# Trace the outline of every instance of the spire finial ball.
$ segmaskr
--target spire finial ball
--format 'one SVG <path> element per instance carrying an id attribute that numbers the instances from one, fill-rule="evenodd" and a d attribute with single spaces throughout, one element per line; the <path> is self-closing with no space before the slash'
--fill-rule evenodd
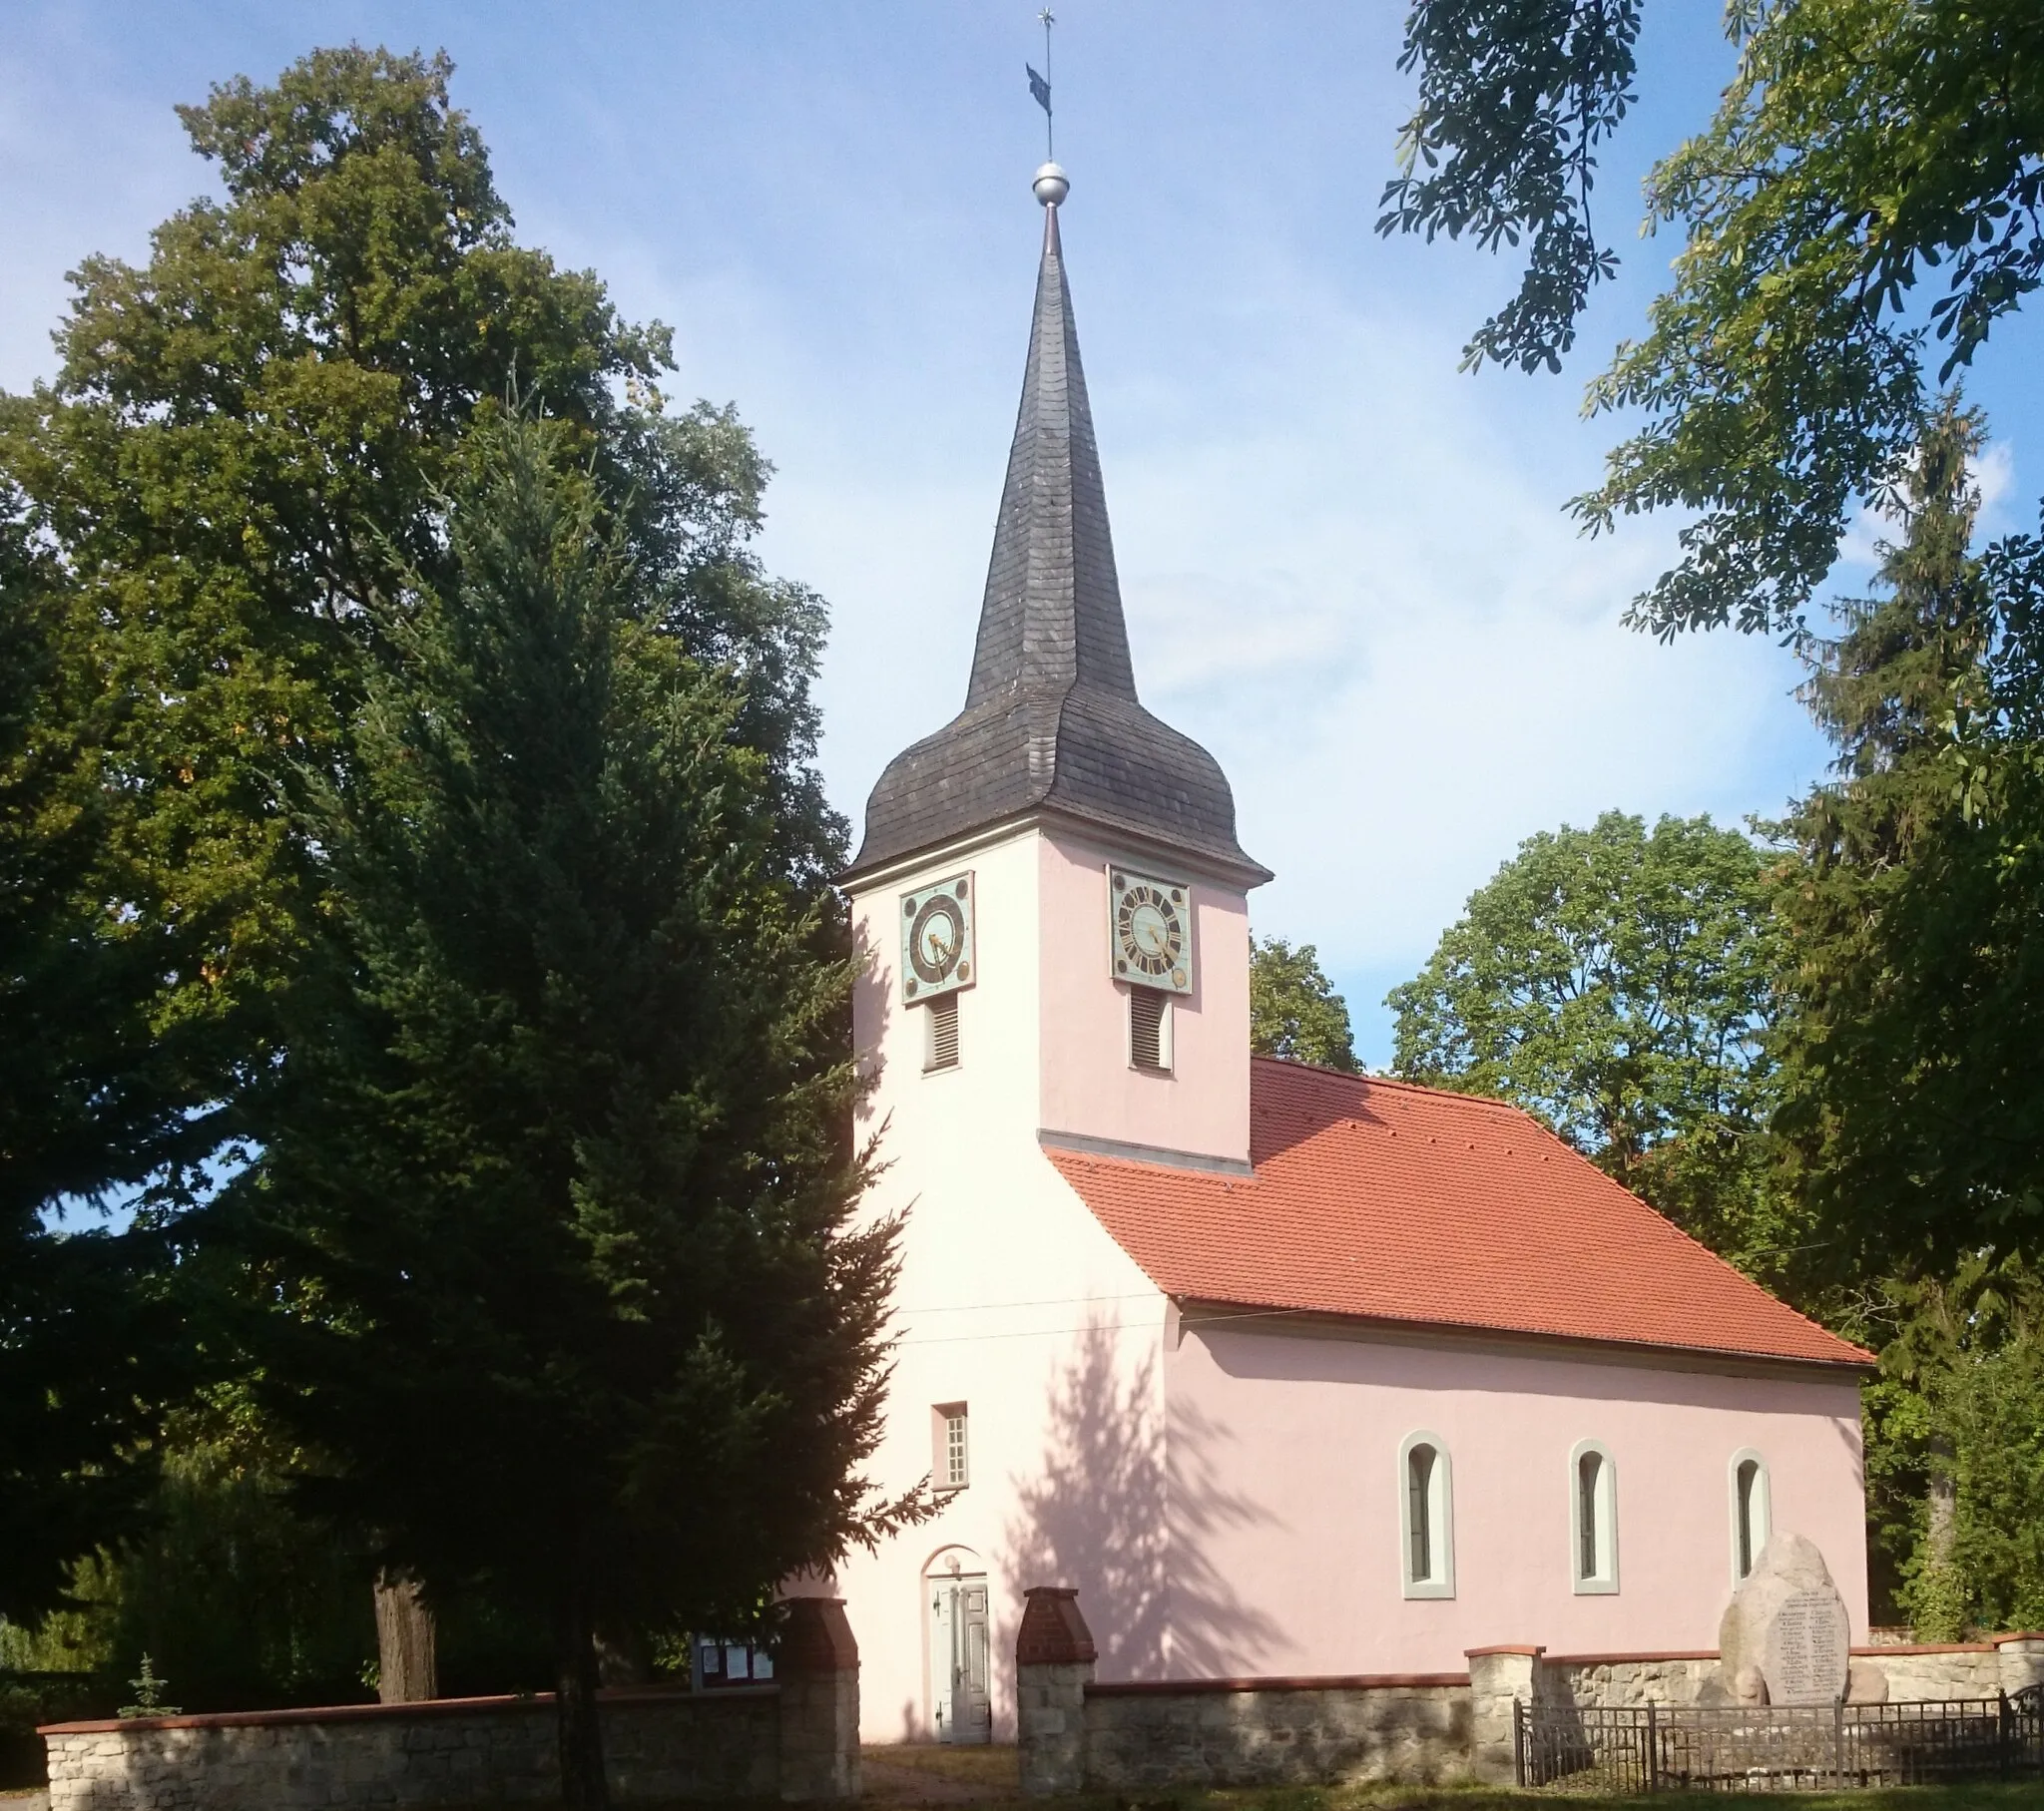
<path id="1" fill-rule="evenodd" d="M 1061 167 L 1053 162 L 1047 162 L 1038 169 L 1033 180 L 1033 193 L 1044 207 L 1056 207 L 1064 202 L 1071 186 Z"/>

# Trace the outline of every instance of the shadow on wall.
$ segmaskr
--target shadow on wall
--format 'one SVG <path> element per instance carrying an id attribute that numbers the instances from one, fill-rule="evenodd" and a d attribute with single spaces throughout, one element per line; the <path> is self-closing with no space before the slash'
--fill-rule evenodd
<path id="1" fill-rule="evenodd" d="M 1095 1319 L 1079 1338 L 1075 1355 L 1052 1380 L 1049 1435 L 1042 1465 L 1019 1486 L 1017 1511 L 1006 1533 L 1008 1575 L 1017 1585 L 1073 1585 L 1099 1651 L 1099 1677 L 1109 1679 L 1211 1676 L 1251 1672 L 1278 1636 L 1273 1619 L 1243 1600 L 1206 1558 L 1210 1537 L 1224 1530 L 1273 1521 L 1260 1505 L 1224 1487 L 1213 1454 L 1225 1437 L 1197 1410 L 1174 1411 L 1168 1444 L 1160 1417 L 1155 1345 L 1131 1373 L 1117 1364 L 1119 1329 Z"/>

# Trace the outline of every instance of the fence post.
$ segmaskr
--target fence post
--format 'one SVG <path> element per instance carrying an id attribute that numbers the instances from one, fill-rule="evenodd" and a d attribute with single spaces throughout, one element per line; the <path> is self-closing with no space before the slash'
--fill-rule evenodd
<path id="1" fill-rule="evenodd" d="M 1658 1730 L 1656 1706 L 1650 1699 L 1646 1707 L 1645 1739 L 1646 1743 L 1646 1763 L 1643 1770 L 1646 1790 L 1651 1793 L 1658 1790 Z"/>
<path id="2" fill-rule="evenodd" d="M 1527 1783 L 1526 1731 L 1525 1706 L 1523 1701 L 1515 1697 L 1513 1701 L 1513 1734 L 1515 1777 L 1515 1785 L 1523 1789 Z"/>
<path id="3" fill-rule="evenodd" d="M 1833 1790 L 1844 1790 L 1844 1717 L 1842 1700 L 1833 1703 L 1834 1744 Z"/>
<path id="4" fill-rule="evenodd" d="M 1997 1746 L 1998 1772 L 2004 1780 L 2010 1775 L 2014 1735 L 2011 1704 L 2007 1691 L 2003 1689 L 1998 1692 L 1998 1713 Z"/>
<path id="5" fill-rule="evenodd" d="M 1516 1753 L 1507 1753 L 1508 1745 L 1517 1750 L 1516 1734 L 1526 1725 L 1513 1704 L 1538 1701 L 1537 1677 L 1542 1647 L 1531 1645 L 1501 1645 L 1469 1649 L 1471 1724 L 1469 1772 L 1481 1784 L 1500 1785 L 1516 1777 L 1519 1762 Z M 1535 1771 L 1544 1770 L 1544 1758 Z"/>

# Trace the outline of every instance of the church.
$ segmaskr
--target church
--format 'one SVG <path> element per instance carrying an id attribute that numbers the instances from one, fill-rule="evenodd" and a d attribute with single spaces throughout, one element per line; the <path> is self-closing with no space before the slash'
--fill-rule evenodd
<path id="1" fill-rule="evenodd" d="M 1213 757 L 1140 703 L 1060 237 L 1068 180 L 1049 164 L 1035 178 L 1045 231 L 1023 387 L 963 710 L 892 760 L 870 795 L 860 850 L 842 878 L 864 962 L 854 1041 L 872 1081 L 860 1132 L 879 1140 L 874 1208 L 905 1215 L 888 1429 L 870 1473 L 891 1494 L 929 1477 L 940 1513 L 836 1572 L 860 1653 L 863 1740 L 982 1741 L 1013 1733 L 1013 1641 L 1028 1586 L 1075 1586 L 1107 1680 L 1456 1674 L 1486 1644 L 1537 1643 L 1558 1654 L 1646 1654 L 1712 1649 L 1726 1602 L 1774 1527 L 1812 1538 L 1867 1638 L 1859 1394 L 1869 1356 L 1801 1317 L 1689 1238 L 1523 1113 L 1494 1102 L 1252 1056 L 1249 893 L 1273 876 L 1242 847 L 1230 785 Z"/>

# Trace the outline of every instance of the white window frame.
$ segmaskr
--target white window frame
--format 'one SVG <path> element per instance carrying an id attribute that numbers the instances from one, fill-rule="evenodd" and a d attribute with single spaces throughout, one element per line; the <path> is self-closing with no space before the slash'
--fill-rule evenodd
<path id="1" fill-rule="evenodd" d="M 969 1404 L 962 1400 L 932 1405 L 933 1454 L 932 1475 L 935 1489 L 940 1493 L 952 1494 L 969 1488 L 971 1469 Z M 954 1476 L 950 1463 L 950 1436 L 954 1421 L 960 1429 L 959 1451 L 960 1467 Z"/>
<path id="2" fill-rule="evenodd" d="M 1619 1550 L 1618 1483 L 1615 1462 L 1607 1446 L 1597 1440 L 1589 1439 L 1578 1442 L 1569 1455 L 1568 1482 L 1570 1510 L 1570 1536 L 1569 1563 L 1574 1594 L 1617 1594 L 1619 1590 Z M 1581 1469 L 1583 1458 L 1594 1454 L 1599 1461 L 1594 1506 L 1597 1568 L 1586 1576 L 1582 1567 L 1584 1538 Z"/>
<path id="3" fill-rule="evenodd" d="M 1400 1537 L 1397 1563 L 1403 1597 L 1410 1599 L 1449 1599 L 1455 1596 L 1455 1570 L 1452 1459 L 1447 1445 L 1437 1434 L 1425 1429 L 1409 1432 L 1398 1448 L 1396 1477 Z M 1428 1482 L 1427 1505 L 1427 1530 L 1430 1570 L 1426 1578 L 1414 1578 L 1411 1568 L 1413 1525 L 1410 1482 L 1412 1453 L 1421 1446 L 1431 1447 L 1435 1456 Z"/>
<path id="4" fill-rule="evenodd" d="M 1755 1567 L 1773 1531 L 1771 1469 L 1765 1456 L 1754 1448 L 1741 1448 L 1731 1456 L 1727 1470 L 1730 1544 L 1729 1562 L 1732 1587 L 1737 1590 L 1749 1575 L 1741 1570 L 1742 1533 L 1746 1533 L 1740 1497 L 1740 1473 L 1743 1466 L 1751 1462 L 1756 1468 L 1752 1501 L 1757 1511 L 1751 1531 L 1751 1558 Z"/>

